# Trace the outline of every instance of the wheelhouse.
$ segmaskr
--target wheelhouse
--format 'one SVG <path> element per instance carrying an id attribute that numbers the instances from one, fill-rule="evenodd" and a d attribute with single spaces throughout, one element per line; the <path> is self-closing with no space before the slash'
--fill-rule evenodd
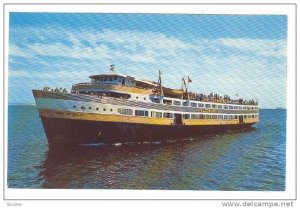
<path id="1" fill-rule="evenodd" d="M 91 84 L 108 84 L 123 85 L 127 86 L 134 87 L 136 86 L 136 82 L 134 78 L 134 77 L 118 74 L 103 74 L 99 75 L 96 75 L 90 76 L 91 80 Z"/>

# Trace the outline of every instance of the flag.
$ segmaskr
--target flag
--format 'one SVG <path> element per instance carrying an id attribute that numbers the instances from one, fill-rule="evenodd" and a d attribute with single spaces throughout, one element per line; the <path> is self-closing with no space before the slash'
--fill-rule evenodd
<path id="1" fill-rule="evenodd" d="M 188 83 L 192 82 L 192 81 L 189 77 L 188 75 Z"/>

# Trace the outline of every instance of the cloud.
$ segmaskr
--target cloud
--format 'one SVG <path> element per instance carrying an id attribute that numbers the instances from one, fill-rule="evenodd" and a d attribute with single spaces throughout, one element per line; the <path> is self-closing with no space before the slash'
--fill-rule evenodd
<path id="1" fill-rule="evenodd" d="M 225 47 L 237 49 L 241 51 L 248 52 L 252 52 L 256 54 L 258 56 L 281 57 L 285 57 L 286 55 L 286 41 L 282 40 L 276 40 L 256 39 L 220 39 L 220 44 L 221 44 Z"/>

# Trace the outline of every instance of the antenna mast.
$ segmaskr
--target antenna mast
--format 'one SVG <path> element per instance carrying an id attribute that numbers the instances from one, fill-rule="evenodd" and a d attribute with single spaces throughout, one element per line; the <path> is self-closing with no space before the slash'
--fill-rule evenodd
<path id="1" fill-rule="evenodd" d="M 162 84 L 161 76 L 161 72 L 159 69 L 159 77 L 158 82 L 160 89 L 160 95 L 164 96 L 163 95 L 163 91 Z"/>
<path id="2" fill-rule="evenodd" d="M 113 64 L 111 65 L 110 66 L 110 71 L 114 73 L 115 73 L 115 68 L 114 70 L 115 65 Z"/>

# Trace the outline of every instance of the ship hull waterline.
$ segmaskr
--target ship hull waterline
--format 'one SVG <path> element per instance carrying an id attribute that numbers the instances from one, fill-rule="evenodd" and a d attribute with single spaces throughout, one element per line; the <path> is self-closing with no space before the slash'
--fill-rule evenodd
<path id="1" fill-rule="evenodd" d="M 181 125 L 160 125 L 138 124 L 132 123 L 110 122 L 82 120 L 59 118 L 55 118 L 41 117 L 49 145 L 68 144 L 76 145 L 79 144 L 85 144 L 106 143 L 111 144 L 115 143 L 140 142 L 149 142 L 164 141 L 178 139 L 182 139 L 190 137 L 195 137 L 208 134 L 213 134 L 231 131 L 237 131 L 251 128 L 254 123 L 229 124 L 225 125 L 201 125 L 197 126 Z"/>

